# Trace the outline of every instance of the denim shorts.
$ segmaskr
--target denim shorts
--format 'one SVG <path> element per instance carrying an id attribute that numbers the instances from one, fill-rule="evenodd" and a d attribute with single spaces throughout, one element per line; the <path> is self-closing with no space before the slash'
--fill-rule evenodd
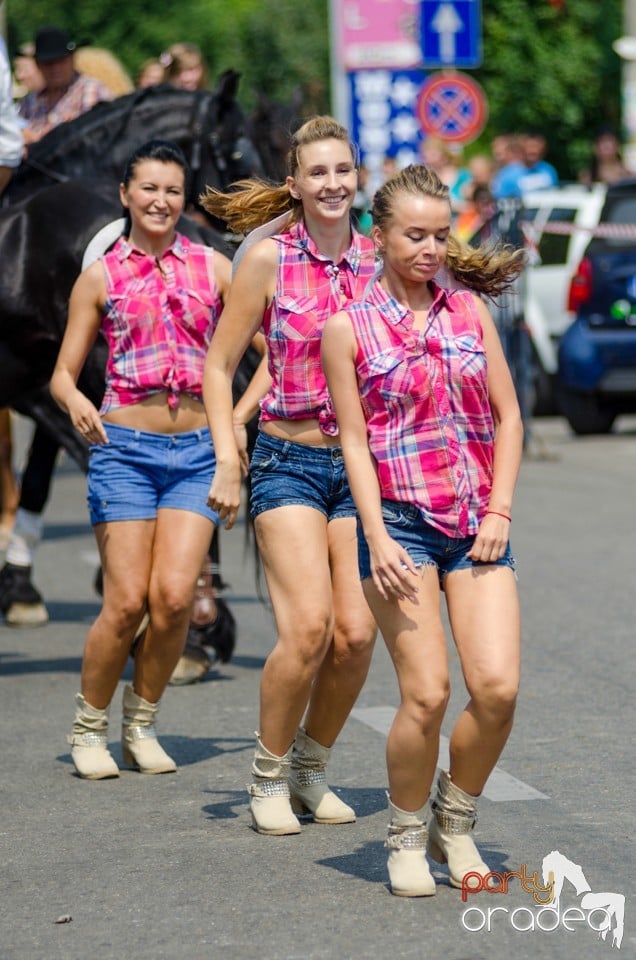
<path id="1" fill-rule="evenodd" d="M 477 568 L 491 565 L 506 566 L 515 571 L 516 564 L 508 542 L 504 555 L 495 561 L 474 561 L 467 555 L 476 539 L 475 535 L 457 538 L 449 537 L 425 521 L 417 507 L 410 504 L 382 499 L 382 515 L 388 534 L 408 552 L 416 567 L 431 565 L 436 567 L 441 585 L 445 575 L 456 570 Z M 358 562 L 361 581 L 371 576 L 370 553 L 359 521 L 358 523 Z"/>
<path id="2" fill-rule="evenodd" d="M 207 506 L 207 499 L 215 468 L 215 457 L 208 428 L 171 435 L 138 430 L 103 422 L 109 441 L 106 445 L 95 444 L 90 447 L 87 498 L 92 525 L 115 521 L 155 519 L 160 508 L 170 508 L 184 510 L 204 516 L 218 524 L 218 515 Z"/>
<path id="3" fill-rule="evenodd" d="M 343 517 L 356 516 L 356 510 L 346 476 L 341 447 L 317 447 L 280 439 L 259 431 L 250 464 L 251 497 L 250 502 L 251 515 L 254 519 L 262 512 L 284 506 L 301 505 L 308 506 L 318 510 L 330 520 Z"/>

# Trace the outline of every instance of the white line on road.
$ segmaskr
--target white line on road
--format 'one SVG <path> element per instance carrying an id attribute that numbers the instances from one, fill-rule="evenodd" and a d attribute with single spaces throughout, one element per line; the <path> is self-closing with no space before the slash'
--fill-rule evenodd
<path id="1" fill-rule="evenodd" d="M 495 767 L 489 778 L 483 791 L 483 796 L 494 802 L 525 800 L 547 800 L 549 797 L 522 781 L 505 772 L 500 767 Z M 356 719 L 382 734 L 387 735 L 395 715 L 396 709 L 391 706 L 378 706 L 367 708 L 354 708 L 351 715 Z M 438 766 L 444 769 L 449 769 L 449 743 L 448 738 L 441 736 L 440 741 L 440 746 Z"/>

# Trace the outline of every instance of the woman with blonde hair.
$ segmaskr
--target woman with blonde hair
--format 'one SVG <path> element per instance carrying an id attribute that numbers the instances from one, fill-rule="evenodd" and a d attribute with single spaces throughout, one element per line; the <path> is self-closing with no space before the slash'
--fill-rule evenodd
<path id="1" fill-rule="evenodd" d="M 357 153 L 345 128 L 329 116 L 307 120 L 292 137 L 286 182 L 279 187 L 252 180 L 240 182 L 227 195 L 210 189 L 202 205 L 239 233 L 253 231 L 233 279 L 230 295 L 209 351 L 204 374 L 204 399 L 218 460 L 208 502 L 229 529 L 235 522 L 240 502 L 242 468 L 246 468 L 245 426 L 260 406 L 260 429 L 251 461 L 251 511 L 276 623 L 277 641 L 264 666 L 261 683 L 260 721 L 249 789 L 252 821 L 257 832 L 270 835 L 297 834 L 301 828 L 295 813 L 312 815 L 315 822 L 332 824 L 355 821 L 355 812 L 327 786 L 325 768 L 331 749 L 348 716 L 367 675 L 376 629 L 356 572 L 355 509 L 346 480 L 336 420 L 320 362 L 320 339 L 326 318 L 352 300 L 360 298 L 375 269 L 374 244 L 353 228 L 350 215 L 358 184 Z M 267 354 L 246 393 L 232 410 L 232 378 L 243 352 L 261 326 L 267 342 Z"/>
<path id="2" fill-rule="evenodd" d="M 359 570 L 365 594 L 394 663 L 401 700 L 387 740 L 389 790 L 388 869 L 392 894 L 409 897 L 433 895 L 436 888 L 425 855 L 448 865 L 451 885 L 460 886 L 468 873 L 478 880 L 490 873 L 472 839 L 477 801 L 511 731 L 519 679 L 520 624 L 514 560 L 509 543 L 513 496 L 522 453 L 522 424 L 514 387 L 491 315 L 477 293 L 492 297 L 508 286 L 523 268 L 523 251 L 461 246 L 451 233 L 450 193 L 434 170 L 411 165 L 385 183 L 374 196 L 372 236 L 383 259 L 382 274 L 358 301 L 328 320 L 322 340 L 322 358 L 338 419 L 347 472 L 359 514 L 358 545 Z M 440 773 L 428 828 L 426 807 L 438 759 L 440 731 L 450 696 L 448 656 L 440 606 L 443 591 L 468 697 L 450 735 L 450 769 Z M 448 267 L 464 289 L 440 285 L 438 277 Z"/>
<path id="3" fill-rule="evenodd" d="M 209 71 L 208 66 L 199 47 L 193 43 L 181 42 L 172 45 L 160 55 L 160 61 L 164 67 L 164 80 L 179 88 L 191 91 L 207 89 L 209 84 Z"/>

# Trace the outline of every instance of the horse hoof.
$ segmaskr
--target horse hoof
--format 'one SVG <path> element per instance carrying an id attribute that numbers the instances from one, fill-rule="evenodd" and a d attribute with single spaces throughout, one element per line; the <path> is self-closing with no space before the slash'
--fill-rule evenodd
<path id="1" fill-rule="evenodd" d="M 211 660 L 206 652 L 199 644 L 188 641 L 183 654 L 179 660 L 168 682 L 170 686 L 181 685 L 186 685 L 198 682 L 207 674 L 212 664 Z"/>
<path id="2" fill-rule="evenodd" d="M 11 626 L 18 627 L 26 627 L 43 626 L 48 622 L 49 618 L 47 609 L 43 603 L 28 604 L 24 603 L 13 603 L 8 609 L 5 615 L 6 623 Z"/>
<path id="3" fill-rule="evenodd" d="M 0 609 L 4 614 L 7 624 L 14 626 L 37 626 L 46 624 L 48 620 L 48 614 L 41 595 L 31 582 L 31 568 L 6 563 L 0 572 Z"/>

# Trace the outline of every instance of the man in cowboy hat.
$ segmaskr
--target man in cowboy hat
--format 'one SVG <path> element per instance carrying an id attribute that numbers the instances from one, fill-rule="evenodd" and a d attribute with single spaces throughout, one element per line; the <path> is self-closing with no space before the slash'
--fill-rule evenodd
<path id="1" fill-rule="evenodd" d="M 20 116 L 26 123 L 22 133 L 26 146 L 38 140 L 60 123 L 74 119 L 91 108 L 99 101 L 112 99 L 113 94 L 98 80 L 75 71 L 73 56 L 76 45 L 66 31 L 51 24 L 38 29 L 35 36 L 35 60 L 44 78 L 45 86 L 41 91 L 29 93 L 21 100 L 18 108 Z"/>

